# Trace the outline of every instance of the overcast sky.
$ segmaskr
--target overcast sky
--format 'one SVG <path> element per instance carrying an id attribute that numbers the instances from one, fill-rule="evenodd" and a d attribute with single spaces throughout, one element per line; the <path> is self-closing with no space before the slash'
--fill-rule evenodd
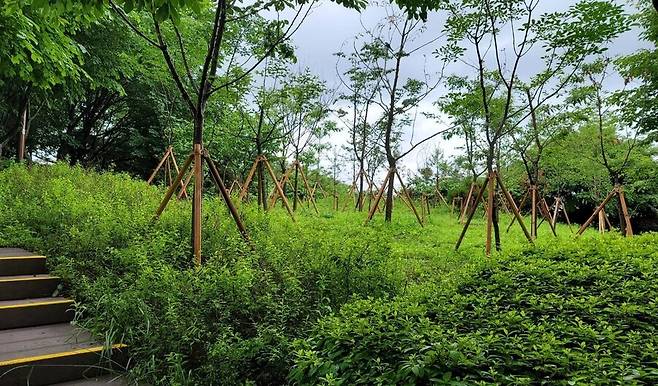
<path id="1" fill-rule="evenodd" d="M 329 87 L 339 87 L 339 81 L 336 75 L 336 65 L 337 59 L 333 54 L 341 50 L 349 51 L 355 35 L 363 31 L 363 26 L 372 27 L 382 20 L 386 13 L 382 6 L 373 4 L 360 13 L 346 9 L 329 1 L 323 1 L 316 7 L 293 37 L 298 61 L 296 65 L 300 70 L 306 67 L 326 81 Z M 432 103 L 445 91 L 440 88 L 422 103 L 413 128 L 407 128 L 402 148 L 409 148 L 412 131 L 416 142 L 447 125 L 423 117 L 420 111 L 437 112 Z M 423 73 L 439 67 L 440 63 L 434 59 L 431 53 L 441 42 L 437 42 L 413 56 L 405 59 L 402 78 L 423 78 Z M 432 149 L 439 145 L 448 156 L 458 154 L 460 143 L 456 141 L 449 141 L 438 139 L 420 147 L 403 160 L 401 165 L 409 172 L 415 172 Z M 631 31 L 618 39 L 610 46 L 608 55 L 626 54 L 642 47 L 637 31 Z M 417 41 L 420 45 L 440 35 L 444 20 L 439 14 L 431 14 L 428 19 L 425 32 Z M 575 4 L 576 0 L 540 0 L 540 8 L 541 12 L 567 9 L 570 5 Z M 541 64 L 539 56 L 525 58 L 525 68 L 530 73 L 536 72 Z M 334 135 L 325 141 L 336 145 L 345 144 L 347 140 L 347 133 Z M 447 73 L 467 73 L 470 69 L 462 64 L 453 64 L 448 69 Z M 345 181 L 351 180 L 351 167 L 345 166 L 342 170 L 341 178 Z M 329 166 L 326 160 L 322 165 Z M 329 158 L 329 153 L 323 158 Z"/>

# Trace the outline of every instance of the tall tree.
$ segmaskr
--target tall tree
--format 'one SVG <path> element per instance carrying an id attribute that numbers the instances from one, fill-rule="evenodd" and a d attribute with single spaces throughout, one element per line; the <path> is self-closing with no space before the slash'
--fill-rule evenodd
<path id="1" fill-rule="evenodd" d="M 395 8 L 385 8 L 389 15 L 374 28 L 364 32 L 367 40 L 357 54 L 361 64 L 379 77 L 378 97 L 374 100 L 383 113 L 377 122 L 382 134 L 384 151 L 388 165 L 386 184 L 385 221 L 389 223 L 392 219 L 395 178 L 398 161 L 426 142 L 439 135 L 439 131 L 414 143 L 412 134 L 411 145 L 402 152 L 399 147 L 403 128 L 411 123 L 407 114 L 418 106 L 436 87 L 439 81 L 425 73 L 425 79 L 419 80 L 403 74 L 405 59 L 407 60 L 427 46 L 427 42 L 418 42 L 424 28 L 422 22 L 411 18 L 406 14 Z"/>
<path id="2" fill-rule="evenodd" d="M 339 110 L 339 117 L 348 129 L 350 149 L 358 165 L 355 182 L 358 190 L 355 207 L 358 211 L 363 211 L 365 182 L 368 178 L 367 169 L 367 161 L 371 153 L 375 152 L 381 139 L 381 132 L 376 129 L 377 125 L 371 122 L 374 114 L 372 110 L 376 105 L 376 99 L 381 89 L 381 79 L 376 68 L 372 68 L 370 63 L 364 62 L 358 51 L 347 55 L 342 52 L 336 54 L 339 58 L 337 65 L 337 75 L 346 91 L 339 97 L 349 103 L 350 112 Z M 348 66 L 342 75 L 338 68 L 341 59 L 347 59 Z M 351 122 L 346 121 L 351 115 Z"/>
<path id="3" fill-rule="evenodd" d="M 74 3 L 67 7 L 39 8 L 27 1 L 8 1 L 0 3 L 0 23 L 3 27 L 0 31 L 0 88 L 4 101 L 0 109 L 0 117 L 4 131 L 0 133 L 0 155 L 12 139 L 17 139 L 15 147 L 17 160 L 22 160 L 25 155 L 25 144 L 28 136 L 31 113 L 35 110 L 33 106 L 42 106 L 49 92 L 56 86 L 66 82 L 79 81 L 84 75 L 82 68 L 83 51 L 74 39 L 75 32 L 82 26 L 92 21 L 96 15 L 87 13 L 81 5 Z"/>
<path id="4" fill-rule="evenodd" d="M 201 0 L 166 0 L 155 2 L 143 0 L 110 0 L 109 5 L 131 30 L 161 52 L 171 76 L 189 112 L 193 125 L 193 151 L 191 160 L 194 170 L 194 187 L 192 217 L 192 245 L 196 264 L 201 264 L 201 246 L 202 166 L 204 158 L 203 137 L 207 106 L 211 97 L 219 92 L 225 92 L 246 79 L 267 58 L 273 55 L 291 55 L 291 48 L 284 44 L 297 29 L 308 14 L 313 4 L 280 0 L 253 3 L 246 5 L 225 0 L 218 0 L 211 5 Z M 201 18 L 208 17 L 209 30 L 204 34 L 200 34 L 194 42 L 202 46 L 203 60 L 197 63 L 190 63 L 189 43 L 180 38 L 179 32 L 181 15 L 191 10 Z M 297 10 L 290 19 L 262 20 L 261 27 L 248 30 L 244 29 L 245 24 L 262 13 L 270 11 L 280 11 L 289 6 L 296 6 Z M 149 29 L 135 21 L 129 14 L 134 11 L 142 11 L 149 15 L 152 24 Z M 336 0 L 341 5 L 357 8 L 364 5 L 363 0 Z M 231 205 L 222 182 L 217 180 L 218 174 L 212 173 L 229 206 Z M 240 223 L 236 210 L 230 210 L 236 221 Z M 90 0 L 94 4 L 103 5 L 106 1 Z M 173 31 L 174 38 L 169 39 L 166 30 Z M 61 0 L 66 3 L 72 0 Z M 249 49 L 243 50 L 246 45 Z"/>

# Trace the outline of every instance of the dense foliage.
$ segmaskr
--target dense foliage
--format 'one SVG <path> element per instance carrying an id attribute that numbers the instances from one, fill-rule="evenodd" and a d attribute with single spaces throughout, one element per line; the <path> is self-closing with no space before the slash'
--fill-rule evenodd
<path id="1" fill-rule="evenodd" d="M 436 207 L 425 228 L 419 228 L 410 212 L 403 212 L 394 226 L 386 226 L 381 219 L 363 228 L 359 214 L 334 212 L 326 202 L 319 217 L 303 204 L 295 225 L 280 208 L 263 215 L 252 203 L 240 207 L 253 240 L 253 250 L 245 247 L 221 201 L 207 196 L 203 247 L 207 262 L 199 269 L 193 268 L 189 255 L 188 201 L 173 202 L 159 221 L 151 221 L 162 191 L 124 175 L 102 174 L 60 164 L 52 166 L 12 166 L 0 172 L 0 246 L 22 246 L 48 255 L 51 268 L 68 283 L 66 291 L 78 301 L 78 322 L 112 342 L 122 341 L 130 344 L 134 378 L 156 384 L 244 383 L 269 384 L 327 384 L 457 382 L 540 382 L 547 379 L 603 384 L 615 381 L 652 383 L 656 378 L 655 326 L 656 238 L 651 234 L 628 241 L 616 238 L 573 241 L 566 227 L 559 227 L 559 243 L 548 237 L 537 249 L 525 247 L 522 234 L 515 230 L 509 237 L 517 243 L 510 253 L 485 261 L 481 257 L 482 239 L 470 236 L 461 254 L 450 251 L 460 228 L 456 220 Z M 476 218 L 476 226 L 482 231 L 484 222 Z M 18 188 L 31 187 L 16 196 Z"/>
<path id="2" fill-rule="evenodd" d="M 658 310 L 655 297 L 658 262 L 655 246 L 658 240 L 654 234 L 629 241 L 617 238 L 595 241 L 566 243 L 508 255 L 482 267 L 453 287 L 425 287 L 416 294 L 391 301 L 361 300 L 345 306 L 337 315 L 321 319 L 308 339 L 298 342 L 296 365 L 291 372 L 291 378 L 301 384 L 315 384 L 320 379 L 327 384 L 561 384 L 565 385 L 584 384 L 655 384 L 658 380 L 658 359 L 656 325 Z"/>

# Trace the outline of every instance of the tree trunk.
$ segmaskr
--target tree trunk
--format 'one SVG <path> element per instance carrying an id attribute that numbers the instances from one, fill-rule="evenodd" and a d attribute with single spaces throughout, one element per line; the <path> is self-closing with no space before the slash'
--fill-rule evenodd
<path id="1" fill-rule="evenodd" d="M 20 162 L 24 161 L 25 155 L 26 139 L 27 135 L 29 118 L 29 97 L 26 97 L 22 104 L 20 113 L 21 117 L 20 119 L 21 125 L 18 138 L 17 153 L 17 161 Z"/>
<path id="2" fill-rule="evenodd" d="M 359 192 L 358 192 L 356 208 L 359 212 L 363 211 L 364 195 L 364 173 L 365 175 L 364 166 L 364 162 L 362 158 L 359 163 Z"/>
<path id="3" fill-rule="evenodd" d="M 395 178 L 391 177 L 388 182 L 385 210 L 385 222 L 391 223 L 392 219 L 393 207 L 394 184 Z M 389 160 L 389 171 L 395 167 L 395 161 L 391 164 Z"/>
<path id="4" fill-rule="evenodd" d="M 299 167 L 299 163 L 297 162 L 297 158 L 296 156 L 295 167 L 294 165 L 295 170 L 294 174 L 293 191 L 293 212 L 295 212 L 297 208 L 298 200 L 298 181 Z"/>

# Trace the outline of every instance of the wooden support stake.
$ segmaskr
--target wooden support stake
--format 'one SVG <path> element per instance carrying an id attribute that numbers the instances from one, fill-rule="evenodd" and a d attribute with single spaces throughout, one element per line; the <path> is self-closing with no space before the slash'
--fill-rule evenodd
<path id="1" fill-rule="evenodd" d="M 387 174 L 375 199 L 375 201 L 372 206 L 368 214 L 368 216 L 364 224 L 368 224 L 369 221 L 371 221 L 376 211 L 378 210 L 380 202 L 387 184 L 392 177 L 394 170 L 390 169 Z"/>
<path id="2" fill-rule="evenodd" d="M 171 151 L 172 151 L 172 147 L 171 146 L 167 148 L 160 161 L 152 173 L 147 181 L 147 184 L 151 184 L 157 174 L 157 173 L 162 167 L 168 158 Z"/>
<path id="3" fill-rule="evenodd" d="M 559 211 L 560 201 L 561 200 L 560 197 L 557 197 L 554 204 L 554 208 L 552 218 L 552 222 L 554 226 L 556 225 L 558 212 Z"/>
<path id="4" fill-rule="evenodd" d="M 528 197 L 529 197 L 529 190 L 527 190 L 524 194 L 520 203 L 518 207 L 517 207 L 519 211 L 522 209 L 526 202 Z M 506 232 L 508 233 L 515 222 L 516 220 L 516 216 L 515 216 L 510 223 L 507 228 Z"/>
<path id="5" fill-rule="evenodd" d="M 281 196 L 284 197 L 283 188 L 286 184 L 289 178 L 289 176 L 293 169 L 294 164 L 287 169 L 279 182 L 280 189 L 275 186 L 270 196 L 270 204 L 267 209 L 273 208 L 279 196 L 279 190 L 281 191 Z M 267 164 L 272 173 L 274 172 L 271 166 L 267 160 Z M 274 175 L 274 181 L 278 181 Z"/>
<path id="6" fill-rule="evenodd" d="M 422 220 L 419 215 L 417 211 L 402 179 L 397 170 L 398 169 L 394 169 L 394 172 L 397 177 L 402 189 L 403 194 L 405 195 L 408 201 L 408 203 L 412 210 L 417 220 L 421 227 L 424 227 Z"/>
<path id="7" fill-rule="evenodd" d="M 464 218 L 468 212 L 472 196 L 475 186 L 476 186 L 474 182 L 473 182 L 470 187 L 464 206 L 460 215 L 460 222 L 464 223 Z M 480 201 L 476 201 L 475 206 L 476 207 L 478 206 L 479 202 Z"/>
<path id="8" fill-rule="evenodd" d="M 615 187 L 595 210 L 591 216 L 588 219 L 579 229 L 576 233 L 576 237 L 582 235 L 586 229 L 594 220 L 598 215 L 605 207 L 612 198 L 613 196 L 617 194 L 618 189 L 619 188 Z"/>
<path id="9" fill-rule="evenodd" d="M 239 195 L 238 198 L 239 202 L 242 202 L 247 193 L 255 172 L 259 163 L 260 163 L 262 159 L 262 155 L 258 155 L 254 161 L 251 168 L 248 173 L 246 178 Z"/>
<path id="10" fill-rule="evenodd" d="M 308 181 L 303 170 L 302 166 L 298 161 L 298 165 L 301 177 L 308 195 L 311 203 L 315 210 L 316 214 L 319 214 L 318 208 L 317 208 L 315 200 L 313 196 L 313 193 L 310 188 L 309 185 Z"/>
<path id="11" fill-rule="evenodd" d="M 170 153 L 170 157 L 172 161 L 177 175 L 182 171 L 179 169 L 177 161 L 172 148 L 172 150 Z M 187 191 L 183 189 L 181 189 L 181 191 L 178 196 L 178 200 L 179 199 L 183 196 L 187 199 L 188 198 Z"/>
<path id="12" fill-rule="evenodd" d="M 523 231 L 526 237 L 530 243 L 533 243 L 531 236 L 526 227 L 519 209 L 516 205 L 512 196 L 505 186 L 502 180 L 496 171 L 496 177 L 498 181 L 499 185 L 505 196 L 509 204 L 513 211 L 514 215 Z"/>
<path id="13" fill-rule="evenodd" d="M 548 223 L 554 236 L 557 237 L 555 225 L 552 220 L 550 212 L 550 209 L 545 199 L 541 197 L 540 204 L 540 208 L 539 208 L 541 213 L 544 218 Z"/>
<path id="14" fill-rule="evenodd" d="M 531 237 L 535 240 L 537 236 L 537 204 L 538 206 L 537 199 L 537 189 L 536 185 L 530 185 L 531 207 Z"/>
<path id="15" fill-rule="evenodd" d="M 473 218 L 477 209 L 477 204 L 468 214 L 466 221 L 463 228 L 456 245 L 455 250 L 458 250 L 463 240 Z M 489 181 L 489 175 L 485 179 L 484 183 L 478 193 L 476 202 L 480 202 L 483 196 Z"/>
<path id="16" fill-rule="evenodd" d="M 214 162 L 207 151 L 204 152 L 204 157 L 209 167 L 211 176 L 231 214 L 241 235 L 245 241 L 249 243 L 250 241 L 246 228 L 243 223 L 236 208 L 231 199 L 230 194 L 226 188 L 219 172 Z"/>
<path id="17" fill-rule="evenodd" d="M 194 183 L 193 200 L 192 204 L 193 208 L 192 229 L 192 238 L 193 252 L 196 266 L 200 266 L 202 261 L 201 251 L 202 211 L 203 197 L 202 193 L 203 189 L 203 171 L 202 144 L 196 143 L 193 148 L 193 163 Z"/>
<path id="18" fill-rule="evenodd" d="M 629 237 L 633 237 L 633 232 L 631 220 L 628 209 L 625 197 L 624 188 L 620 185 L 618 189 L 618 194 L 623 216 L 625 223 L 625 236 Z"/>
<path id="19" fill-rule="evenodd" d="M 495 170 L 489 177 L 488 189 L 487 196 L 487 205 L 486 216 L 487 220 L 486 231 L 486 240 L 485 251 L 487 256 L 491 255 L 493 222 L 494 199 L 496 187 Z"/>
<path id="20" fill-rule="evenodd" d="M 168 189 L 159 207 L 156 211 L 154 218 L 158 219 L 165 209 L 177 187 L 180 184 L 183 177 L 184 170 L 190 167 L 193 160 L 193 156 L 191 153 L 186 160 L 181 170 L 178 174 L 172 185 Z"/>
<path id="21" fill-rule="evenodd" d="M 281 186 L 278 182 L 275 174 L 268 160 L 264 159 L 265 164 L 268 171 L 275 184 L 275 188 L 278 192 L 282 199 L 283 204 L 287 210 L 293 222 L 296 222 L 293 212 L 285 195 Z"/>
<path id="22" fill-rule="evenodd" d="M 188 198 L 187 189 L 188 186 L 194 173 L 190 171 L 187 176 L 184 182 L 182 183 L 180 191 L 177 197 L 179 199 L 181 199 L 183 195 L 187 198 Z M 185 173 L 186 171 L 185 169 L 181 169 L 181 173 Z"/>

